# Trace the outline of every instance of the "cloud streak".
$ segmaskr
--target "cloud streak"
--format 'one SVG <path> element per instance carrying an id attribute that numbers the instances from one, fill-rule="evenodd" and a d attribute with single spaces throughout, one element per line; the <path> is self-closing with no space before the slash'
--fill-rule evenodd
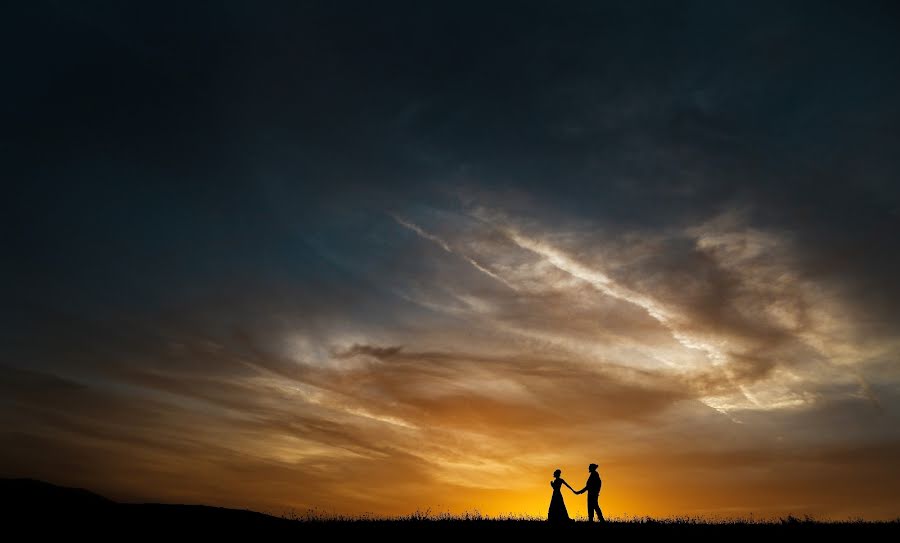
<path id="1" fill-rule="evenodd" d="M 436 244 L 446 252 L 453 254 L 458 254 L 451 249 L 449 245 L 439 237 L 427 232 L 417 225 L 393 215 L 393 219 L 402 226 L 414 232 L 420 237 Z M 457 255 L 480 272 L 503 284 L 513 290 L 517 290 L 515 286 L 500 276 L 486 268 L 471 257 L 464 255 Z"/>

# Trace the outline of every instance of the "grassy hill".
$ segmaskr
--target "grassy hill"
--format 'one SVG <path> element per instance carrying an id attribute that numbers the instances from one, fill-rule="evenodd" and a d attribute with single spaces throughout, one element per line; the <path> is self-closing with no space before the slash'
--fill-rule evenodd
<path id="1" fill-rule="evenodd" d="M 23 530 L 32 535 L 51 532 L 60 535 L 132 537 L 243 536 L 258 538 L 291 537 L 316 537 L 341 538 L 349 537 L 386 538 L 393 540 L 456 537 L 480 539 L 517 537 L 529 542 L 530 538 L 584 537 L 614 540 L 638 537 L 690 537 L 696 539 L 715 539 L 741 537 L 767 538 L 834 537 L 897 538 L 900 534 L 900 519 L 892 522 L 825 522 L 789 517 L 777 522 L 757 522 L 743 521 L 717 522 L 692 519 L 661 520 L 641 519 L 594 524 L 575 522 L 561 526 L 530 519 L 492 519 L 477 517 L 432 517 L 418 514 L 392 519 L 349 518 L 327 519 L 296 519 L 277 517 L 256 512 L 199 505 L 118 503 L 83 489 L 67 488 L 29 479 L 0 479 L 0 509 L 6 530 Z"/>

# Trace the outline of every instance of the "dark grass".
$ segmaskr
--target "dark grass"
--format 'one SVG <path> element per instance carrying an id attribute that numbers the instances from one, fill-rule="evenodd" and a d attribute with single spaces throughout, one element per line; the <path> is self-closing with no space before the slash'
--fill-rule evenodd
<path id="1" fill-rule="evenodd" d="M 333 514 L 317 510 L 309 510 L 303 513 L 292 511 L 279 517 L 306 523 L 315 524 L 365 523 L 373 524 L 418 522 L 435 524 L 450 523 L 547 523 L 546 518 L 529 515 L 514 514 L 486 515 L 476 510 L 459 514 L 447 513 L 435 513 L 428 509 L 417 511 L 407 515 L 385 516 L 373 514 L 351 515 Z M 873 521 L 858 518 L 836 519 L 818 519 L 807 515 L 802 517 L 789 515 L 769 518 L 682 516 L 657 518 L 646 516 L 615 517 L 607 518 L 602 522 L 594 521 L 598 525 L 611 526 L 628 525 L 657 526 L 711 525 L 716 526 L 749 526 L 848 525 L 875 524 L 880 525 L 900 525 L 900 516 L 895 520 Z M 574 518 L 563 526 L 574 524 L 589 524 L 588 518 Z"/>
<path id="2" fill-rule="evenodd" d="M 900 521 L 876 522 L 854 519 L 825 521 L 791 516 L 766 520 L 731 518 L 682 517 L 662 519 L 635 517 L 591 524 L 583 520 L 555 526 L 539 518 L 518 515 L 486 516 L 476 511 L 459 515 L 421 511 L 398 517 L 328 515 L 317 511 L 276 516 L 250 511 L 195 505 L 117 503 L 84 490 L 59 487 L 37 481 L 0 479 L 0 525 L 9 533 L 22 533 L 31 537 L 50 533 L 72 537 L 116 538 L 168 538 L 189 536 L 225 538 L 250 537 L 254 539 L 312 538 L 341 541 L 358 538 L 392 541 L 454 539 L 455 543 L 467 543 L 471 540 L 519 538 L 526 542 L 536 538 L 581 537 L 614 541 L 648 537 L 687 537 L 695 539 L 754 538 L 760 543 L 790 538 L 874 538 L 898 541 Z"/>

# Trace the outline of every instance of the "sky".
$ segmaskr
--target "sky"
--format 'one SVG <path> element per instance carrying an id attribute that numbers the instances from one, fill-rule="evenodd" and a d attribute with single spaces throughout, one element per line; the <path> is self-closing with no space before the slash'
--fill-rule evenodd
<path id="1" fill-rule="evenodd" d="M 607 516 L 781 516 L 896 518 L 900 513 L 900 178 L 900 11 L 894 2 L 456 2 L 24 2 L 6 9 L 0 22 L 4 83 L 0 89 L 3 253 L 0 281 L 0 475 L 85 487 L 119 500 L 197 503 L 268 511 L 392 515 L 422 511 L 546 515 L 555 468 L 578 490 L 594 461 L 604 482 L 599 503 Z M 584 496 L 564 495 L 571 515 L 586 515 Z"/>

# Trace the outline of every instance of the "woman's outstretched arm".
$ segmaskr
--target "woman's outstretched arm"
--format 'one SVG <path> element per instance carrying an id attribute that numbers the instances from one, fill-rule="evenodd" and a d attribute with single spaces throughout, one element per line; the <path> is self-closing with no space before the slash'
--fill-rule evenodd
<path id="1" fill-rule="evenodd" d="M 563 484 L 567 487 L 574 493 L 576 492 L 566 481 L 561 479 Z"/>

